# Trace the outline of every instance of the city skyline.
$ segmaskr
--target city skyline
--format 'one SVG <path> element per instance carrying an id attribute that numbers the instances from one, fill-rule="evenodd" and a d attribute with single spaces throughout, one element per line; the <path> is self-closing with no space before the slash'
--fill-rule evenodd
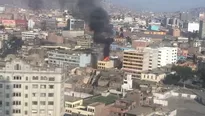
<path id="1" fill-rule="evenodd" d="M 191 0 L 183 0 L 177 1 L 179 0 L 173 0 L 168 2 L 164 0 L 125 0 L 127 1 L 123 0 L 111 0 L 113 3 L 123 5 L 123 6 L 131 8 L 135 10 L 140 10 L 153 11 L 160 12 L 158 11 L 169 12 L 185 10 L 188 10 L 192 8 L 203 7 L 204 7 L 203 4 L 205 4 L 205 1 L 203 0 L 195 0 L 198 1 L 193 3 L 193 1 Z"/>

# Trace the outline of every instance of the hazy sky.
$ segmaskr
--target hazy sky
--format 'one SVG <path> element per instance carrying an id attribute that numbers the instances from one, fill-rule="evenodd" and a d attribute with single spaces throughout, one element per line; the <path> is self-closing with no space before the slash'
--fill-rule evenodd
<path id="1" fill-rule="evenodd" d="M 143 10 L 160 11 L 175 11 L 184 10 L 192 8 L 201 7 L 205 7 L 205 0 L 110 0 L 116 3 L 120 3 L 118 4 L 129 6 L 131 8 L 138 10 Z"/>

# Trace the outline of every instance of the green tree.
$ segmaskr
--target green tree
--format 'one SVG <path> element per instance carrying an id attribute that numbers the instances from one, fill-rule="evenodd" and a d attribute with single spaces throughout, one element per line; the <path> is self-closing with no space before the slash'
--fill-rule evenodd
<path id="1" fill-rule="evenodd" d="M 164 85 L 165 84 L 171 85 L 176 84 L 180 81 L 180 77 L 179 76 L 175 74 L 170 74 L 172 75 L 167 75 L 165 79 L 163 81 Z"/>
<path id="2" fill-rule="evenodd" d="M 179 77 L 179 78 L 184 80 L 184 81 L 192 77 L 193 77 L 194 73 L 193 73 L 191 68 L 190 67 L 178 66 L 173 66 L 172 69 L 174 71 L 176 71 L 176 73 Z"/>

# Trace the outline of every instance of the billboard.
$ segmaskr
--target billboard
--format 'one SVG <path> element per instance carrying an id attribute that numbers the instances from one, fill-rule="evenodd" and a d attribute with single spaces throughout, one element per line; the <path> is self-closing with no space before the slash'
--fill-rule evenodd
<path id="1" fill-rule="evenodd" d="M 150 30 L 155 31 L 159 31 L 159 26 L 153 25 L 151 25 L 150 28 Z"/>
<path id="2" fill-rule="evenodd" d="M 188 32 L 200 31 L 199 30 L 199 23 L 188 23 Z"/>
<path id="3" fill-rule="evenodd" d="M 2 24 L 6 27 L 15 27 L 16 25 L 16 24 L 15 20 L 2 20 Z"/>

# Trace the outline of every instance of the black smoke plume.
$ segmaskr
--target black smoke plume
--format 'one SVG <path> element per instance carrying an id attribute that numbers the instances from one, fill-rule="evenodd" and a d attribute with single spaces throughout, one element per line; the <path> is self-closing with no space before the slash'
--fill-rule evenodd
<path id="1" fill-rule="evenodd" d="M 107 12 L 100 6 L 100 1 L 98 0 L 78 0 L 77 4 L 78 12 L 76 12 L 72 15 L 79 17 L 78 18 L 84 19 L 89 26 L 90 30 L 94 32 L 93 40 L 95 43 L 104 44 L 104 48 L 103 52 L 104 54 L 104 58 L 109 57 L 110 49 L 110 45 L 113 41 L 113 33 L 112 28 L 113 28 L 111 24 L 110 23 L 109 16 Z"/>
<path id="2" fill-rule="evenodd" d="M 28 3 L 28 7 L 32 9 L 33 10 L 38 10 L 42 9 L 43 5 L 43 0 L 29 0 Z"/>

